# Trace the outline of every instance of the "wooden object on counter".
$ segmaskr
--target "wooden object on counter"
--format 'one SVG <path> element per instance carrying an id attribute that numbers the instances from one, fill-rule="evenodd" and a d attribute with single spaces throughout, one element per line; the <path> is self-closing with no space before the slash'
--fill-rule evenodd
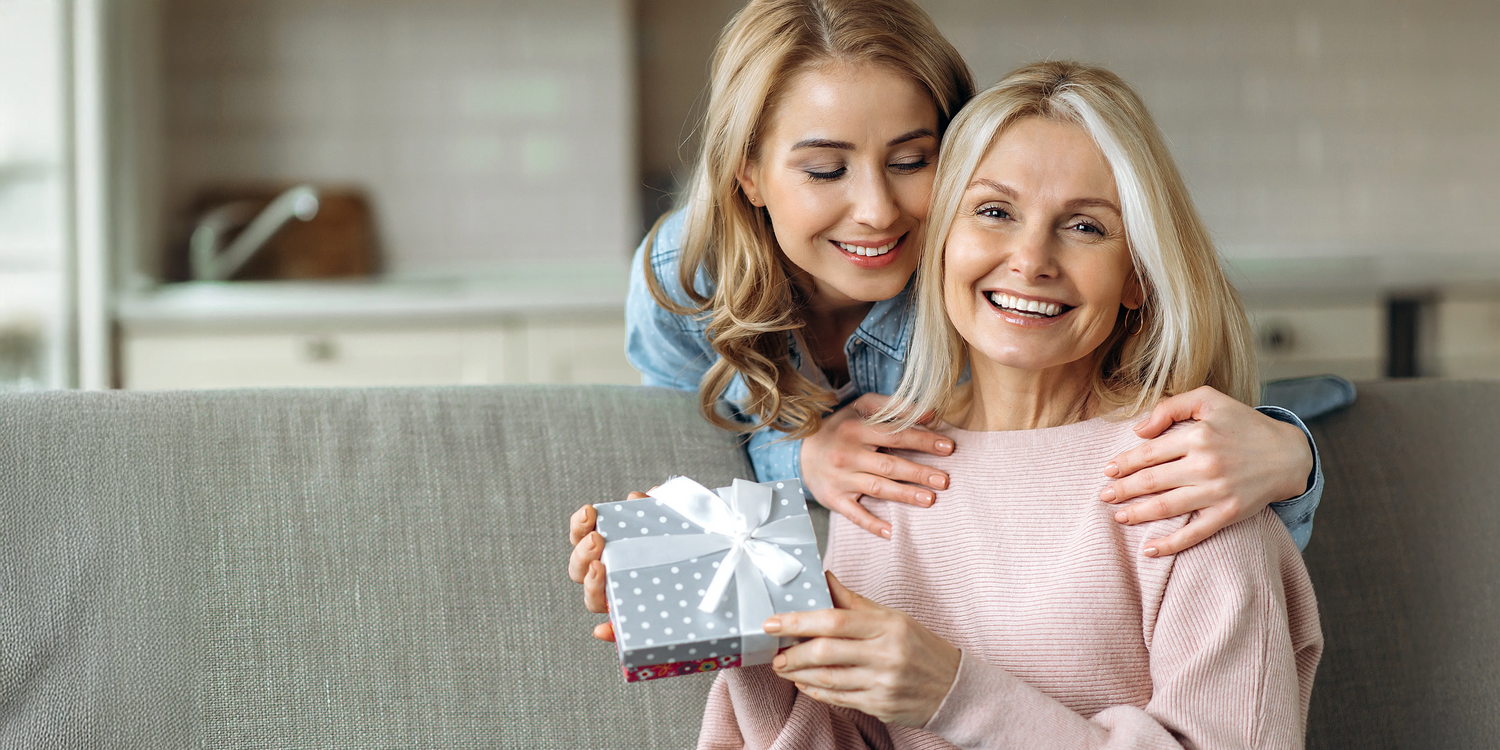
<path id="1" fill-rule="evenodd" d="M 290 220 L 247 262 L 232 276 L 231 280 L 317 279 L 373 276 L 380 271 L 380 257 L 370 202 L 363 191 L 352 188 L 319 185 L 319 207 L 316 216 L 309 221 Z M 229 203 L 243 203 L 252 208 L 248 215 L 254 216 L 292 184 L 208 188 L 200 192 L 190 207 L 181 240 L 169 255 L 163 275 L 169 280 L 180 281 L 191 280 L 188 239 L 199 218 L 209 211 Z"/>

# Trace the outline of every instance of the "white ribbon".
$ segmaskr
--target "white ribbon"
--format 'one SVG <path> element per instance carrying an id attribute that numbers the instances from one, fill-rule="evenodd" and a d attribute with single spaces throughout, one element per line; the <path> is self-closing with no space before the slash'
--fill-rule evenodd
<path id="1" fill-rule="evenodd" d="M 737 584 L 742 665 L 769 663 L 778 648 L 780 638 L 763 633 L 763 622 L 775 612 L 766 582 L 767 578 L 785 587 L 805 569 L 802 563 L 777 545 L 816 544 L 809 521 L 797 515 L 767 524 L 774 495 L 768 486 L 737 479 L 719 495 L 687 477 L 675 477 L 647 494 L 703 529 L 705 533 L 640 537 L 607 542 L 601 559 L 609 571 L 619 572 L 679 562 L 727 550 L 697 609 L 709 614 L 717 610 L 731 579 Z"/>

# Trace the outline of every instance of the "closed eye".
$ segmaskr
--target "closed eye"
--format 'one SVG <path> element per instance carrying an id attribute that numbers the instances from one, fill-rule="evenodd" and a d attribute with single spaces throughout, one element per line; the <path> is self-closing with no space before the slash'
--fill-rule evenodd
<path id="1" fill-rule="evenodd" d="M 847 173 L 847 167 L 841 167 L 837 169 L 829 171 L 822 171 L 806 170 L 805 173 L 814 181 L 831 181 L 839 179 Z"/>

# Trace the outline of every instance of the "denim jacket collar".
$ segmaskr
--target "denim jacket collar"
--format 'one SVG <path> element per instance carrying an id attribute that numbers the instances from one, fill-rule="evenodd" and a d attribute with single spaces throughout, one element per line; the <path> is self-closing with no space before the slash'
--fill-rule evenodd
<path id="1" fill-rule="evenodd" d="M 913 331 L 915 312 L 913 308 L 915 273 L 903 289 L 894 297 L 876 303 L 856 330 L 855 336 L 897 362 L 904 362 Z"/>

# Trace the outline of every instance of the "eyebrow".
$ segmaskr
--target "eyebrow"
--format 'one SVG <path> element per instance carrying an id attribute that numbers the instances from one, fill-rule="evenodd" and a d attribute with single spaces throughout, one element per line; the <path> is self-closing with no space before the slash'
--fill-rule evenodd
<path id="1" fill-rule="evenodd" d="M 791 150 L 808 149 L 833 149 L 854 151 L 856 147 L 853 143 L 828 139 L 807 139 L 792 145 Z M 921 128 L 898 136 L 887 143 L 887 147 L 892 147 L 923 138 L 936 138 L 935 134 L 931 129 Z"/>
<path id="2" fill-rule="evenodd" d="M 972 189 L 976 187 L 985 187 L 1002 194 L 1014 200 L 1019 198 L 1018 192 L 1009 186 L 984 178 L 977 178 L 970 183 L 966 189 Z M 1114 202 L 1100 198 L 1079 198 L 1070 201 L 1066 204 L 1068 208 L 1085 207 L 1102 207 L 1113 211 L 1118 214 L 1122 214 L 1121 210 Z"/>

